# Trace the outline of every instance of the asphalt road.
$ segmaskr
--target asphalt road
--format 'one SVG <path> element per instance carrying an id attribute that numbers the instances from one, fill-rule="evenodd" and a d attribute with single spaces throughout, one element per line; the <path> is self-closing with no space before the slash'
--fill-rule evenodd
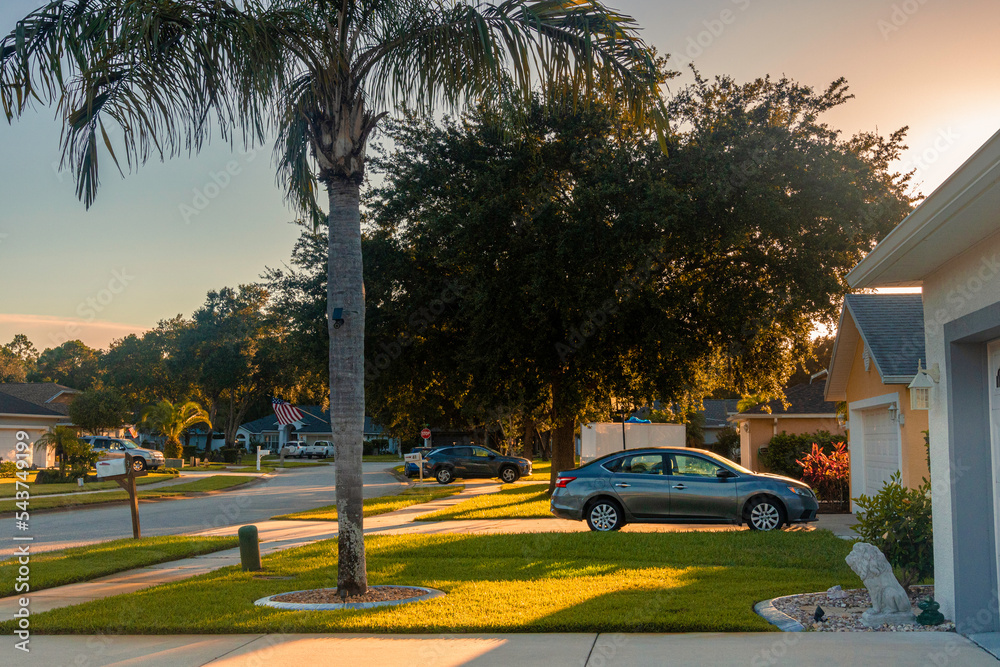
<path id="1" fill-rule="evenodd" d="M 177 534 L 268 520 L 271 516 L 314 508 L 335 503 L 334 465 L 320 467 L 283 470 L 264 482 L 232 492 L 180 500 L 140 501 L 139 512 L 142 536 Z M 14 518 L 0 519 L 0 558 L 10 557 L 14 550 L 13 536 L 32 536 L 32 552 L 69 547 L 131 536 L 131 518 L 127 503 L 109 507 L 31 514 L 28 531 L 15 530 Z M 406 487 L 385 470 L 392 465 L 385 463 L 365 463 L 364 468 L 364 494 L 365 498 L 396 493 Z"/>

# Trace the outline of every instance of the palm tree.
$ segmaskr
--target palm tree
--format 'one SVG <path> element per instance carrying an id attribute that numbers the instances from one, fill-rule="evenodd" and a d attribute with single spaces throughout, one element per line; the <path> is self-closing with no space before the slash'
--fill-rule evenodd
<path id="1" fill-rule="evenodd" d="M 150 406 L 143 410 L 141 421 L 153 430 L 166 438 L 164 449 L 164 455 L 169 458 L 179 458 L 182 454 L 181 436 L 189 428 L 199 423 L 203 423 L 212 428 L 208 413 L 196 402 L 190 401 L 180 404 L 174 404 L 167 400 L 161 400 L 160 402 Z"/>
<path id="2" fill-rule="evenodd" d="M 363 593 L 367 587 L 362 525 L 362 436 L 364 416 L 364 344 L 365 314 L 359 200 L 369 137 L 384 115 L 404 104 L 424 114 L 437 105 L 453 110 L 470 103 L 495 103 L 505 96 L 528 99 L 533 87 L 574 100 L 600 94 L 622 98 L 632 122 L 666 127 L 657 88 L 662 79 L 656 58 L 638 37 L 633 19 L 602 6 L 597 0 L 503 0 L 495 5 L 472 0 L 185 0 L 55 0 L 27 16 L 0 44 L 0 94 L 8 120 L 18 117 L 34 100 L 57 105 L 65 122 L 62 143 L 64 161 L 75 173 L 78 195 L 90 206 L 98 186 L 98 155 L 102 142 L 117 166 L 135 167 L 154 155 L 161 158 L 198 150 L 215 127 L 225 140 L 251 146 L 277 134 L 276 155 L 279 178 L 289 202 L 315 224 L 324 217 L 317 200 L 321 184 L 328 198 L 328 307 L 331 424 L 337 459 L 336 480 L 339 527 L 338 589 L 341 595 Z M 104 123 L 118 128 L 120 161 Z"/>
<path id="3" fill-rule="evenodd" d="M 36 441 L 34 445 L 35 449 L 42 449 L 47 450 L 50 446 L 54 448 L 54 452 L 59 464 L 60 477 L 64 477 L 68 458 L 78 450 L 79 439 L 76 431 L 72 426 L 58 425 L 52 427 Z"/>

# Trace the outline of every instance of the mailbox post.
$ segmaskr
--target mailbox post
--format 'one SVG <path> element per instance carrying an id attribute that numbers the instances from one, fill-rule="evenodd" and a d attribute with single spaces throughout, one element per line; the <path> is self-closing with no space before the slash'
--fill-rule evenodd
<path id="1" fill-rule="evenodd" d="M 419 452 L 412 452 L 404 455 L 404 461 L 414 463 L 418 466 L 419 475 L 419 479 L 422 484 L 423 480 L 423 464 L 422 454 Z"/>
<path id="2" fill-rule="evenodd" d="M 135 480 L 136 476 L 144 476 L 148 474 L 146 470 L 136 471 L 133 465 L 133 456 L 127 453 L 109 452 L 102 455 L 97 464 L 97 477 L 103 481 L 114 481 L 129 494 L 133 535 L 136 540 L 141 536 Z"/>

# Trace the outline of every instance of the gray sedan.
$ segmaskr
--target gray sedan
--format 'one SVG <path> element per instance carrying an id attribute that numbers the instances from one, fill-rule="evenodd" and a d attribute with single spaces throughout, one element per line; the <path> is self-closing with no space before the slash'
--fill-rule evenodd
<path id="1" fill-rule="evenodd" d="M 592 531 L 615 531 L 627 523 L 718 523 L 747 524 L 751 529 L 766 531 L 779 529 L 787 523 L 815 522 L 818 505 L 814 492 L 804 482 L 785 477 L 753 472 L 713 453 L 697 449 L 657 447 L 622 451 L 602 457 L 576 469 L 560 472 L 550 503 L 550 511 L 559 518 L 586 520 Z"/>

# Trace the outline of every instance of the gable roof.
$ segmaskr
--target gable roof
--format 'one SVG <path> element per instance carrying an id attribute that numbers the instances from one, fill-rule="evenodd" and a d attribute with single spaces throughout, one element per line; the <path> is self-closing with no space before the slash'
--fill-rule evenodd
<path id="1" fill-rule="evenodd" d="M 729 426 L 728 417 L 732 414 L 738 412 L 739 399 L 706 399 L 703 401 L 705 424 L 705 428 L 719 428 Z"/>
<path id="2" fill-rule="evenodd" d="M 15 397 L 40 405 L 49 404 L 63 394 L 79 394 L 78 390 L 53 382 L 26 382 L 22 383 L 0 383 L 0 391 Z"/>
<path id="3" fill-rule="evenodd" d="M 925 359 L 925 346 L 922 294 L 851 294 L 846 297 L 835 343 L 825 390 L 826 398 L 833 400 L 846 400 L 846 388 L 858 344 L 864 345 L 869 352 L 874 366 L 884 384 L 909 384 L 915 375 L 918 362 Z"/>
<path id="4" fill-rule="evenodd" d="M 804 383 L 785 389 L 785 398 L 788 404 L 787 409 L 781 399 L 776 399 L 767 403 L 762 403 L 739 413 L 739 417 L 773 417 L 811 415 L 836 416 L 836 402 L 825 400 L 823 383 Z M 765 405 L 769 408 L 770 412 L 765 411 Z"/>
<path id="5" fill-rule="evenodd" d="M 31 402 L 5 392 L 0 390 L 0 414 L 7 415 L 24 415 L 48 417 L 57 417 L 61 418 L 65 415 L 46 406 Z"/>

